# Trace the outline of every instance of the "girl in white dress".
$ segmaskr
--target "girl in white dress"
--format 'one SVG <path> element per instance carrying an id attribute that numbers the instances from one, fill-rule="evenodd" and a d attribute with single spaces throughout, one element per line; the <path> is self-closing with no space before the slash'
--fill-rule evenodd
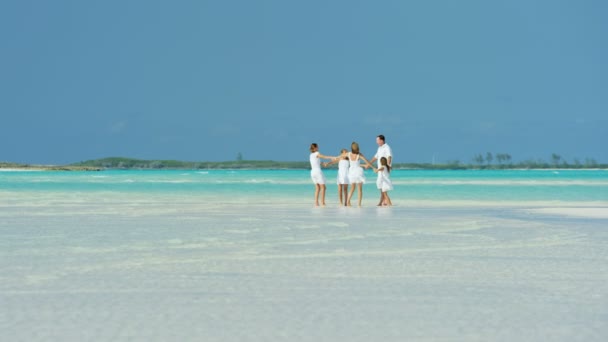
<path id="1" fill-rule="evenodd" d="M 340 157 L 330 162 L 325 163 L 324 166 L 327 166 L 338 162 L 338 167 L 337 180 L 338 190 L 340 205 L 347 205 L 348 192 L 349 180 L 348 173 L 349 175 L 349 162 L 347 153 L 349 152 L 345 149 L 342 148 Z"/>
<path id="2" fill-rule="evenodd" d="M 348 199 L 348 205 L 351 206 L 351 199 L 353 195 L 356 187 L 358 190 L 358 205 L 361 206 L 362 200 L 362 186 L 365 181 L 365 177 L 360 163 L 360 159 L 366 162 L 366 167 L 372 166 L 366 158 L 360 152 L 358 143 L 354 142 L 351 145 L 351 152 L 347 154 L 350 164 L 348 176 L 351 184 L 351 188 Z"/>
<path id="3" fill-rule="evenodd" d="M 393 206 L 390 198 L 388 195 L 388 191 L 393 190 L 393 186 L 390 177 L 390 166 L 388 165 L 388 161 L 386 157 L 381 157 L 380 161 L 381 167 L 373 170 L 378 174 L 377 183 L 376 181 L 377 187 L 382 193 L 381 197 L 381 201 L 379 205 L 386 206 Z"/>
<path id="4" fill-rule="evenodd" d="M 319 206 L 319 195 L 321 195 L 321 202 L 324 207 L 325 203 L 326 182 L 325 177 L 321 169 L 321 159 L 334 159 L 337 157 L 326 156 L 322 155 L 318 150 L 318 144 L 312 143 L 310 147 L 310 151 L 311 153 L 309 158 L 311 167 L 311 178 L 315 186 L 315 193 L 314 197 L 315 201 L 315 206 Z"/>

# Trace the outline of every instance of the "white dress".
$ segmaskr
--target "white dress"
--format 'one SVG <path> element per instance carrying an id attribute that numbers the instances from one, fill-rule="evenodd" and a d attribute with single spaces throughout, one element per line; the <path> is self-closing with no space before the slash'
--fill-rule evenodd
<path id="1" fill-rule="evenodd" d="M 319 157 L 318 159 L 318 156 L 319 152 L 314 152 L 310 154 L 311 174 L 311 178 L 314 184 L 325 184 L 326 180 L 324 175 L 321 169 L 321 162 Z"/>
<path id="2" fill-rule="evenodd" d="M 360 159 L 359 161 L 360 154 L 355 154 L 349 153 L 348 155 L 350 163 L 348 177 L 351 184 L 361 183 L 365 183 L 365 178 L 364 174 L 363 169 L 360 164 Z"/>
<path id="3" fill-rule="evenodd" d="M 349 171 L 349 161 L 342 158 L 339 162 L 338 167 L 337 184 L 349 184 L 349 179 L 348 175 Z"/>
<path id="4" fill-rule="evenodd" d="M 384 165 L 383 170 L 379 171 L 378 172 L 378 176 L 376 184 L 378 189 L 379 189 L 383 192 L 386 192 L 390 190 L 393 190 L 393 187 L 392 182 L 390 178 L 390 174 L 387 168 Z"/>

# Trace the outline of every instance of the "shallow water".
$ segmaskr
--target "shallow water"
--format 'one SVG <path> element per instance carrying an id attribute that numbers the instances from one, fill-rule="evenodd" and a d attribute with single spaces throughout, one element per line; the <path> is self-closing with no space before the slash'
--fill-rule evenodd
<path id="1" fill-rule="evenodd" d="M 201 195 L 208 194 L 235 197 L 254 195 L 302 198 L 310 197 L 313 191 L 308 170 L 207 170 L 143 171 L 129 170 L 125 171 L 80 172 L 0 172 L 0 191 L 79 191 L 90 192 L 103 191 Z M 563 201 L 608 201 L 608 170 L 565 170 L 447 171 L 395 170 L 390 174 L 396 189 L 390 193 L 403 200 L 423 200 L 528 201 L 558 200 Z M 367 169 L 364 192 L 377 193 L 375 185 L 376 174 Z M 330 196 L 335 192 L 336 170 L 325 170 Z"/>
<path id="2" fill-rule="evenodd" d="M 362 208 L 337 207 L 334 192 L 328 192 L 328 207 L 312 208 L 312 190 L 305 171 L 250 171 L 218 174 L 176 171 L 150 172 L 113 171 L 97 173 L 22 173 L 0 174 L 0 328 L 6 340 L 41 341 L 51 340 L 148 341 L 161 340 L 250 341 L 287 340 L 304 341 L 505 340 L 602 341 L 608 337 L 608 207 L 604 193 L 595 192 L 605 181 L 605 174 L 587 173 L 536 177 L 454 174 L 449 178 L 430 173 L 395 175 L 396 189 L 391 195 L 396 205 L 391 208 L 375 207 L 377 193 L 370 183 Z M 495 193 L 510 188 L 513 182 L 523 182 L 522 188 L 541 187 L 507 201 Z M 440 194 L 413 196 L 405 188 L 425 183 Z M 440 195 L 443 187 L 459 187 L 463 190 L 446 199 Z M 571 195 L 586 191 L 593 195 Z"/>

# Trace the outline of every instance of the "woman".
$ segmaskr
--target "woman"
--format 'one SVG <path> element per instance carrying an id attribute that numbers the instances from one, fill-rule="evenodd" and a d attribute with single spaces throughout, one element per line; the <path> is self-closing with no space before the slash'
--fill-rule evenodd
<path id="1" fill-rule="evenodd" d="M 321 159 L 335 159 L 336 157 L 325 156 L 320 153 L 317 143 L 312 143 L 310 147 L 310 151 L 311 153 L 309 158 L 311 167 L 311 178 L 315 186 L 315 206 L 319 206 L 319 195 L 321 195 L 321 202 L 324 207 L 325 203 L 326 182 L 325 177 L 321 169 Z"/>
<path id="2" fill-rule="evenodd" d="M 365 178 L 363 170 L 360 163 L 360 159 L 366 162 L 366 167 L 372 166 L 366 158 L 361 154 L 359 150 L 359 146 L 357 142 L 353 142 L 351 145 L 351 152 L 347 154 L 350 164 L 348 177 L 351 185 L 350 193 L 348 199 L 348 205 L 351 206 L 351 199 L 353 195 L 356 187 L 358 190 L 358 205 L 361 206 L 362 200 L 362 186 L 365 182 Z"/>

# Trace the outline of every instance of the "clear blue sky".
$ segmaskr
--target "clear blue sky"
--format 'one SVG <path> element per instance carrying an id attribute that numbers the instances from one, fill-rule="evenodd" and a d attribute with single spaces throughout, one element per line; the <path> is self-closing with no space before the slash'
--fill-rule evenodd
<path id="1" fill-rule="evenodd" d="M 199 161 L 234 160 L 240 151 L 245 159 L 307 160 L 309 143 L 319 142 L 322 154 L 334 154 L 354 140 L 360 142 L 364 154 L 374 155 L 376 134 L 385 134 L 398 162 L 423 162 L 457 160 L 469 162 L 476 153 L 510 153 L 515 161 L 536 158 L 548 160 L 553 152 L 567 159 L 590 157 L 608 163 L 608 2 L 602 0 L 416 1 L 228 1 L 166 1 L 146 0 L 52 1 L 6 0 L 0 2 L 0 161 L 60 164 L 110 156 Z"/>

